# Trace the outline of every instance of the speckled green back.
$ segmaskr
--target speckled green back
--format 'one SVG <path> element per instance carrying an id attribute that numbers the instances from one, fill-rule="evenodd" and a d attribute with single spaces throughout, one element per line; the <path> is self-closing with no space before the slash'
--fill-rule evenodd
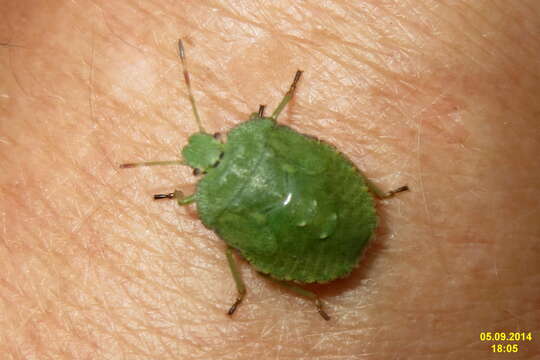
<path id="1" fill-rule="evenodd" d="M 278 124 L 267 118 L 258 118 L 241 124 L 230 131 L 224 150 L 224 156 L 218 167 L 209 169 L 207 174 L 198 184 L 196 199 L 200 219 L 208 228 L 212 229 L 228 244 L 237 249 L 257 270 L 282 280 L 293 280 L 306 283 L 330 281 L 348 274 L 356 266 L 363 249 L 372 235 L 377 221 L 373 199 L 367 188 L 362 176 L 352 163 L 331 146 Z"/>

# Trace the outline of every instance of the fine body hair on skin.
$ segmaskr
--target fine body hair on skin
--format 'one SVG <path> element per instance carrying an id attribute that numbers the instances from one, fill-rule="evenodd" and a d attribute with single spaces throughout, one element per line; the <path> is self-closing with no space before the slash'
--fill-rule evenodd
<path id="1" fill-rule="evenodd" d="M 328 359 L 444 358 L 488 358 L 492 344 L 479 340 L 481 331 L 538 331 L 539 280 L 539 167 L 534 165 L 540 152 L 538 114 L 540 42 L 534 40 L 540 28 L 538 1 L 378 1 L 313 3 L 212 1 L 196 2 L 65 1 L 35 2 L 25 0 L 2 5 L 0 122 L 0 353 L 7 359 L 39 358 L 214 359 L 292 358 Z M 151 196 L 177 188 L 190 194 L 197 178 L 185 167 L 152 167 L 129 172 L 117 170 L 120 162 L 175 158 L 196 129 L 176 53 L 177 38 L 183 38 L 188 51 L 193 90 L 206 131 L 224 134 L 264 104 L 273 110 L 297 69 L 305 70 L 294 99 L 279 117 L 283 124 L 333 144 L 383 189 L 406 183 L 415 191 L 377 205 L 380 222 L 377 237 L 360 266 L 345 280 L 309 288 L 323 297 L 332 321 L 323 321 L 306 300 L 261 277 L 242 261 L 238 264 L 250 294 L 232 320 L 225 313 L 235 292 L 221 240 L 199 223 L 196 208 L 152 201 Z M 536 340 L 520 342 L 516 360 L 540 355 Z"/>

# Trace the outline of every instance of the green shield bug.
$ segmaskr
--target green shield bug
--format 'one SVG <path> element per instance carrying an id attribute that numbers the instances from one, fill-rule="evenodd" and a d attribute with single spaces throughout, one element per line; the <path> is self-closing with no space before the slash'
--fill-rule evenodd
<path id="1" fill-rule="evenodd" d="M 225 143 L 203 130 L 192 92 L 184 48 L 180 39 L 178 48 L 189 98 L 199 131 L 189 137 L 188 145 L 182 149 L 182 160 L 122 164 L 121 168 L 143 166 L 180 164 L 192 167 L 195 175 L 203 174 L 194 194 L 187 196 L 177 190 L 171 193 L 154 195 L 154 199 L 175 199 L 180 206 L 195 202 L 200 220 L 209 229 L 213 230 L 227 244 L 226 257 L 239 294 L 227 314 L 232 315 L 244 297 L 246 289 L 232 252 L 234 248 L 257 270 L 301 295 L 311 299 L 324 319 L 329 320 L 317 295 L 299 286 L 303 283 L 323 283 L 347 276 L 355 268 L 375 230 L 377 221 L 373 195 L 379 198 L 386 198 L 409 189 L 406 185 L 388 192 L 381 191 L 368 180 L 357 167 L 333 146 L 279 124 L 276 119 L 293 96 L 302 72 L 298 70 L 288 91 L 270 116 L 264 116 L 264 105 L 245 122 L 232 128 Z"/>

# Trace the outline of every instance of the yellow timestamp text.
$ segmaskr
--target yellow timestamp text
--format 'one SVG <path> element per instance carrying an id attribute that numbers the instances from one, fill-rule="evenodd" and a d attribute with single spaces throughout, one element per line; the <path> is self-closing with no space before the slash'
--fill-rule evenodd
<path id="1" fill-rule="evenodd" d="M 522 341 L 532 341 L 532 332 L 480 332 L 480 340 L 483 342 L 490 342 L 497 341 L 495 342 L 504 341 L 509 341 L 513 342 Z"/>
<path id="2" fill-rule="evenodd" d="M 519 350 L 519 346 L 516 342 L 532 341 L 533 337 L 531 332 L 480 332 L 480 341 L 493 343 L 496 342 L 498 343 L 493 344 L 492 343 L 490 347 L 493 353 L 517 353 Z M 512 344 L 507 342 L 515 342 Z"/>
<path id="3" fill-rule="evenodd" d="M 520 350 L 518 344 L 492 344 L 491 347 L 492 352 L 497 353 L 516 353 Z"/>

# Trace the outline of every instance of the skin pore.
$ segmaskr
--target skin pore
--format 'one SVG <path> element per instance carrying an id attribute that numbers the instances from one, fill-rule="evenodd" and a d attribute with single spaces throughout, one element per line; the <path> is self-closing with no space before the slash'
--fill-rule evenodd
<path id="1" fill-rule="evenodd" d="M 491 342 L 480 342 L 480 332 L 532 331 L 533 340 L 521 342 L 514 359 L 539 357 L 540 291 L 540 226 L 539 113 L 540 4 L 536 1 L 335 1 L 319 3 L 208 1 L 197 2 L 129 1 L 1 1 L 0 78 L 0 353 L 8 359 L 256 359 L 376 359 L 399 358 L 475 359 L 491 357 Z M 197 130 L 183 81 L 175 43 L 184 38 L 194 94 L 205 129 L 224 134 L 265 103 L 269 113 L 285 93 L 297 68 L 304 71 L 295 96 L 279 118 L 282 123 L 336 145 L 376 183 L 386 190 L 408 183 L 412 191 L 377 203 L 381 222 L 376 238 L 357 270 L 347 278 L 328 284 L 307 287 L 321 295 L 332 321 L 322 320 L 311 303 L 257 274 L 242 260 L 238 262 L 247 287 L 247 297 L 231 319 L 225 314 L 237 294 L 227 266 L 224 243 L 198 221 L 195 206 L 179 207 L 172 201 L 152 201 L 152 195 L 179 189 L 190 195 L 197 180 L 189 168 L 178 166 L 118 170 L 123 161 L 176 160 L 189 135 Z"/>

